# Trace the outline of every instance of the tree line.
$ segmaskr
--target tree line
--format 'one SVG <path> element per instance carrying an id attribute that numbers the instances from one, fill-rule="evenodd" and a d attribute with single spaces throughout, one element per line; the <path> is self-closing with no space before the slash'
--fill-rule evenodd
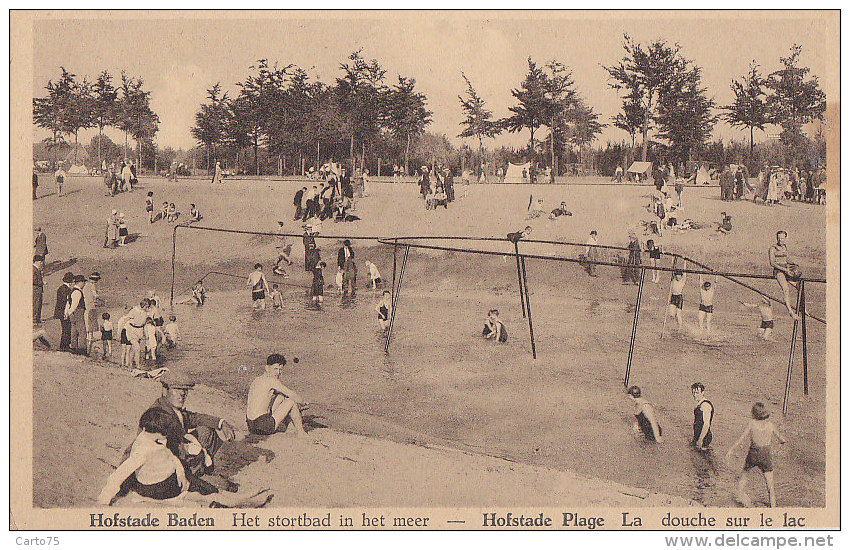
<path id="1" fill-rule="evenodd" d="M 129 157 L 129 138 L 136 141 L 137 157 L 141 162 L 142 144 L 152 144 L 159 127 L 159 117 L 150 107 L 150 91 L 145 91 L 143 79 L 139 77 L 132 77 L 122 70 L 117 88 L 113 83 L 113 76 L 105 69 L 92 82 L 86 77 L 81 78 L 60 66 L 61 74 L 57 81 L 50 80 L 45 87 L 47 94 L 43 97 L 33 99 L 33 120 L 36 125 L 51 132 L 52 136 L 44 140 L 56 153 L 67 137 L 74 136 L 74 151 L 76 156 L 79 130 L 98 128 L 97 150 L 98 166 L 102 161 L 103 130 L 109 126 L 124 133 L 124 156 Z"/>
<path id="2" fill-rule="evenodd" d="M 254 174 L 278 170 L 287 163 L 294 174 L 308 165 L 320 165 L 323 159 L 348 159 L 351 166 L 365 167 L 369 158 L 395 159 L 410 174 L 411 160 L 464 159 L 478 171 L 487 157 L 484 142 L 503 133 L 529 132 L 528 146 L 519 152 L 525 159 L 552 166 L 552 174 L 562 173 L 558 161 L 580 159 L 608 123 L 629 133 L 632 152 L 640 136 L 640 157 L 679 163 L 717 153 L 709 138 L 719 120 L 750 131 L 750 158 L 754 155 L 754 132 L 773 124 L 779 127 L 784 162 L 796 162 L 810 144 L 801 127 L 823 117 L 827 102 L 816 77 L 800 64 L 801 46 L 792 45 L 788 56 L 780 58 L 780 68 L 764 76 L 755 60 L 746 74 L 730 83 L 734 102 L 718 107 L 702 82 L 702 68 L 684 56 L 679 45 L 659 39 L 643 45 L 624 34 L 623 57 L 605 68 L 609 85 L 621 98 L 621 111 L 604 123 L 578 90 L 569 67 L 556 60 L 541 65 L 529 56 L 526 75 L 511 92 L 514 101 L 506 117 L 497 118 L 466 75 L 461 73 L 467 88 L 457 97 L 463 118 L 458 137 L 474 139 L 478 146 L 477 155 L 465 147 L 455 149 L 447 137 L 427 133 L 432 117 L 425 94 L 417 89 L 415 78 L 402 76 L 390 81 L 382 64 L 355 51 L 337 66 L 339 73 L 329 84 L 312 77 L 303 69 L 292 64 L 281 66 L 264 59 L 254 64 L 231 96 L 218 82 L 207 90 L 207 99 L 198 107 L 191 133 L 203 149 L 208 169 L 218 159 Z M 33 99 L 33 121 L 53 134 L 47 141 L 54 145 L 86 128 L 98 128 L 97 149 L 100 163 L 104 127 L 114 127 L 125 133 L 124 156 L 128 154 L 129 138 L 136 140 L 137 156 L 153 142 L 160 121 L 150 107 L 150 92 L 143 90 L 143 81 L 122 71 L 117 88 L 106 70 L 91 82 L 62 69 L 59 79 L 46 84 L 47 96 Z M 500 159 L 511 155 L 502 147 Z"/>

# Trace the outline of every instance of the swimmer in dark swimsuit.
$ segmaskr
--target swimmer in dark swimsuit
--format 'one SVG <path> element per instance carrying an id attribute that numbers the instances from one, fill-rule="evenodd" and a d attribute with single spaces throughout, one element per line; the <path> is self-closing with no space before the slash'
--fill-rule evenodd
<path id="1" fill-rule="evenodd" d="M 646 400 L 641 397 L 641 389 L 637 386 L 632 386 L 628 388 L 627 393 L 634 405 L 634 415 L 636 419 L 634 430 L 636 434 L 641 434 L 649 441 L 658 442 L 662 442 L 662 431 L 655 415 L 653 406 Z"/>
<path id="2" fill-rule="evenodd" d="M 705 329 L 707 335 L 710 331 L 711 321 L 713 314 L 713 301 L 715 290 L 717 283 L 717 276 L 714 277 L 714 283 L 705 280 L 701 273 L 699 277 L 700 287 L 700 302 L 698 314 L 699 324 L 700 329 Z"/>
<path id="3" fill-rule="evenodd" d="M 485 339 L 492 339 L 500 343 L 506 343 L 508 338 L 507 332 L 499 318 L 499 311 L 496 309 L 491 309 L 489 312 L 483 328 L 482 335 Z"/>
<path id="4" fill-rule="evenodd" d="M 390 291 L 384 290 L 380 299 L 375 308 L 378 314 L 377 320 L 379 329 L 384 332 L 388 330 L 392 308 L 392 300 Z"/>
<path id="5" fill-rule="evenodd" d="M 758 402 L 752 408 L 752 418 L 741 436 L 732 446 L 726 454 L 725 461 L 729 462 L 732 454 L 740 444 L 749 439 L 750 445 L 741 476 L 738 481 L 737 494 L 738 501 L 745 506 L 749 507 L 752 502 L 746 493 L 747 483 L 746 473 L 753 468 L 759 468 L 764 476 L 768 490 L 770 507 L 776 507 L 774 476 L 770 448 L 774 434 L 780 443 L 784 444 L 786 440 L 773 423 L 768 420 L 769 415 L 763 403 Z"/>
<path id="6" fill-rule="evenodd" d="M 773 274 L 783 292 L 785 302 L 789 315 L 794 319 L 798 319 L 799 317 L 792 307 L 790 299 L 790 292 L 788 279 L 793 277 L 791 272 L 793 263 L 789 261 L 787 247 L 785 241 L 787 237 L 787 232 L 781 230 L 776 233 L 776 243 L 771 246 L 768 251 L 769 261 L 770 265 L 773 269 Z"/>
<path id="7" fill-rule="evenodd" d="M 705 386 L 699 382 L 692 384 L 691 389 L 694 400 L 697 404 L 694 410 L 693 437 L 692 443 L 698 450 L 708 450 L 712 441 L 713 437 L 711 430 L 711 424 L 713 420 L 714 412 L 713 404 L 704 397 Z"/>
<path id="8" fill-rule="evenodd" d="M 265 309 L 265 297 L 270 291 L 262 269 L 262 264 L 258 263 L 254 265 L 254 270 L 249 276 L 246 284 L 252 288 L 252 294 L 253 308 L 263 310 Z"/>
<path id="9" fill-rule="evenodd" d="M 758 308 L 761 316 L 761 323 L 759 329 L 759 337 L 768 341 L 772 341 L 772 335 L 774 324 L 771 302 L 767 297 L 762 295 L 759 304 L 740 301 L 740 303 L 747 307 Z"/>
<path id="10" fill-rule="evenodd" d="M 671 293 L 668 308 L 668 316 L 673 317 L 676 321 L 678 327 L 681 331 L 682 325 L 683 291 L 687 278 L 687 274 L 680 271 L 675 271 L 671 283 Z"/>
<path id="11" fill-rule="evenodd" d="M 651 264 L 654 268 L 658 268 L 661 258 L 661 247 L 655 244 L 654 240 L 650 239 L 646 241 L 646 247 L 650 260 Z M 656 269 L 653 269 L 652 274 L 652 283 L 658 283 L 660 279 L 660 271 Z"/>
<path id="12" fill-rule="evenodd" d="M 161 409 L 151 408 L 143 414 L 139 422 L 140 432 L 133 443 L 128 457 L 109 477 L 97 500 L 99 504 L 108 505 L 124 490 L 131 490 L 145 497 L 157 500 L 173 499 L 189 489 L 183 465 L 174 453 L 177 448 L 179 436 L 170 424 L 172 415 Z"/>

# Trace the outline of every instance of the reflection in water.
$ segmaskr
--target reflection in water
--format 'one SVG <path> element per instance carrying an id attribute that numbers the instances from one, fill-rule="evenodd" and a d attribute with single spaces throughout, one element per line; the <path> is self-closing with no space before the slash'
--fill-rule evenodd
<path id="1" fill-rule="evenodd" d="M 178 349 L 168 352 L 167 363 L 182 365 L 204 381 L 244 398 L 251 379 L 261 372 L 267 354 L 275 351 L 302 361 L 285 365 L 282 379 L 313 403 L 305 414 L 320 415 L 320 422 L 336 429 L 377 436 L 445 444 L 465 450 L 564 469 L 692 499 L 708 505 L 730 506 L 734 477 L 718 465 L 714 454 L 703 455 L 690 446 L 690 385 L 695 365 L 735 359 L 754 369 L 751 349 L 717 351 L 702 347 L 686 346 L 678 340 L 641 335 L 641 346 L 669 346 L 653 352 L 638 348 L 632 377 L 657 405 L 666 441 L 660 444 L 637 443 L 631 431 L 631 409 L 622 392 L 622 376 L 632 315 L 608 301 L 546 303 L 541 295 L 534 298 L 534 319 L 539 359 L 531 363 L 527 329 L 514 296 L 488 298 L 486 302 L 439 295 L 416 295 L 414 289 L 402 293 L 389 352 L 384 352 L 385 337 L 376 327 L 376 293 L 364 292 L 353 298 L 327 293 L 323 307 L 318 307 L 299 289 L 290 289 L 280 310 L 253 311 L 245 291 L 211 293 L 205 307 L 179 305 L 176 309 L 182 336 Z M 801 458 L 781 457 L 777 483 L 783 505 L 823 505 L 823 461 L 815 444 Z M 730 403 L 744 410 L 765 391 L 750 384 L 759 377 L 747 372 L 722 374 L 736 379 L 723 385 L 716 370 L 712 396 L 728 406 L 713 427 L 716 448 L 727 448 L 741 428 L 728 410 Z M 489 307 L 498 307 L 513 338 L 504 346 L 480 339 L 480 324 Z M 678 399 L 687 405 L 682 410 L 668 408 Z M 642 321 L 649 330 L 656 330 L 648 314 Z M 678 346 L 681 357 L 671 355 L 670 346 Z M 590 333 L 585 315 L 594 317 Z M 685 372 L 672 379 L 669 369 Z"/>

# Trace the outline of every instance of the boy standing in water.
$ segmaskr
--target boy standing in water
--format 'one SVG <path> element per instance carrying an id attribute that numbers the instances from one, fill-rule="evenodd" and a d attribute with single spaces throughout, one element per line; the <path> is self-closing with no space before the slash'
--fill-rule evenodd
<path id="1" fill-rule="evenodd" d="M 668 315 L 676 320 L 678 328 L 681 330 L 682 326 L 683 291 L 686 282 L 687 274 L 680 271 L 675 271 L 671 284 L 671 295 L 668 308 Z"/>
<path id="2" fill-rule="evenodd" d="M 628 388 L 627 393 L 634 405 L 634 414 L 636 422 L 633 428 L 636 434 L 641 434 L 649 441 L 662 443 L 662 431 L 655 414 L 653 406 L 645 399 L 641 397 L 641 389 L 634 385 Z"/>
<path id="3" fill-rule="evenodd" d="M 744 306 L 752 308 L 758 308 L 761 316 L 761 323 L 759 329 L 759 337 L 768 341 L 772 341 L 772 332 L 774 327 L 774 323 L 771 303 L 767 297 L 762 295 L 759 303 L 757 304 L 753 303 L 741 302 Z"/>
<path id="4" fill-rule="evenodd" d="M 103 312 L 99 328 L 101 336 L 102 348 L 102 359 L 111 358 L 111 342 L 113 338 L 113 324 L 110 319 L 110 314 L 107 312 Z"/>
<path id="5" fill-rule="evenodd" d="M 714 412 L 713 404 L 704 397 L 705 387 L 702 383 L 697 382 L 691 385 L 691 390 L 696 406 L 694 410 L 693 437 L 692 444 L 699 450 L 703 451 L 708 450 L 713 438 L 711 430 L 711 424 L 713 420 Z"/>
<path id="6" fill-rule="evenodd" d="M 699 325 L 700 329 L 704 328 L 707 335 L 710 331 L 711 320 L 713 315 L 713 301 L 717 277 L 715 276 L 714 284 L 709 281 L 705 281 L 701 273 L 699 277 L 700 287 L 700 302 L 698 314 Z"/>
<path id="7" fill-rule="evenodd" d="M 202 306 L 205 301 L 205 289 L 201 280 L 200 280 L 193 286 L 192 293 L 192 298 L 198 306 Z"/>
<path id="8" fill-rule="evenodd" d="M 759 402 L 752 407 L 752 418 L 741 436 L 732 446 L 727 453 L 725 459 L 727 463 L 733 452 L 744 440 L 749 439 L 750 445 L 741 476 L 738 481 L 737 492 L 737 497 L 740 503 L 747 507 L 751 506 L 751 500 L 746 493 L 747 483 L 747 472 L 756 467 L 760 469 L 765 479 L 768 491 L 770 508 L 776 506 L 773 468 L 771 456 L 771 445 L 774 434 L 782 445 L 787 441 L 779 432 L 774 424 L 768 420 L 769 415 L 763 403 Z"/>
<path id="9" fill-rule="evenodd" d="M 497 342 L 506 344 L 508 336 L 503 324 L 499 318 L 499 311 L 496 309 L 492 309 L 488 311 L 488 315 L 485 320 L 484 327 L 482 331 L 482 336 L 486 339 L 492 339 Z"/>
<path id="10" fill-rule="evenodd" d="M 256 263 L 254 266 L 254 270 L 249 276 L 246 284 L 252 288 L 253 309 L 265 310 L 265 298 L 269 290 L 262 268 L 262 264 Z"/>
<path id="11" fill-rule="evenodd" d="M 272 284 L 272 290 L 270 296 L 272 300 L 274 310 L 278 310 L 278 309 L 282 308 L 282 296 L 278 284 Z"/>
<path id="12" fill-rule="evenodd" d="M 149 215 L 149 221 L 151 224 L 155 222 L 154 218 L 153 195 L 153 191 L 148 191 L 145 202 L 145 210 Z"/>
<path id="13" fill-rule="evenodd" d="M 176 347 L 176 345 L 178 338 L 179 330 L 175 314 L 170 314 L 169 318 L 169 322 L 164 325 L 163 332 L 166 344 L 169 349 Z"/>

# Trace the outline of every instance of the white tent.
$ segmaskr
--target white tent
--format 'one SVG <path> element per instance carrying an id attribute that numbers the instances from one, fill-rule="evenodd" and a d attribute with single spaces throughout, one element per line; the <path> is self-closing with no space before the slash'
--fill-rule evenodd
<path id="1" fill-rule="evenodd" d="M 69 169 L 68 172 L 70 174 L 89 174 L 89 172 L 86 166 L 84 165 L 76 166 L 72 164 Z"/>
<path id="2" fill-rule="evenodd" d="M 529 162 L 522 164 L 509 163 L 504 178 L 503 183 L 529 183 L 530 179 L 531 163 Z"/>
<path id="3" fill-rule="evenodd" d="M 697 170 L 695 182 L 698 185 L 706 185 L 710 184 L 711 179 L 707 170 L 705 166 L 702 166 Z"/>
<path id="4" fill-rule="evenodd" d="M 651 171 L 652 167 L 652 163 L 648 162 L 638 161 L 634 161 L 628 169 L 627 173 L 641 174 L 648 175 Z"/>

